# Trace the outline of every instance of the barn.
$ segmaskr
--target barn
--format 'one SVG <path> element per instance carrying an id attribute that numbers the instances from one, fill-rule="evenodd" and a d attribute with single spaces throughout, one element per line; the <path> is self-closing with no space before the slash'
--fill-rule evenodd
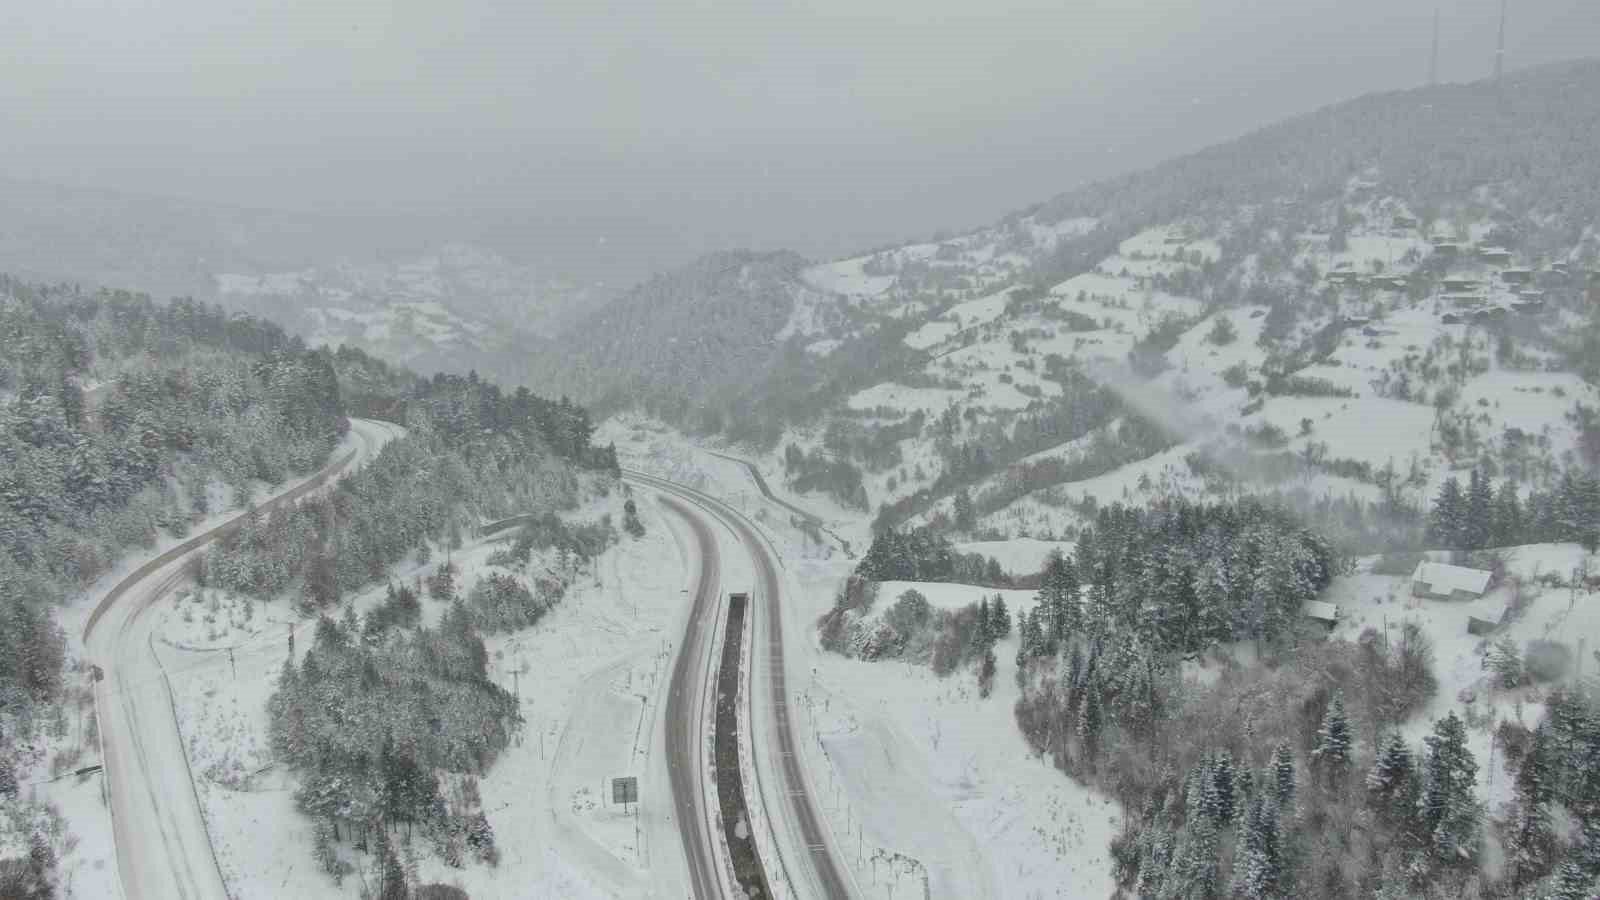
<path id="1" fill-rule="evenodd" d="M 1415 597 L 1438 600 L 1474 600 L 1482 597 L 1487 590 L 1492 576 L 1488 571 L 1431 562 L 1420 563 L 1412 576 L 1412 593 Z"/>

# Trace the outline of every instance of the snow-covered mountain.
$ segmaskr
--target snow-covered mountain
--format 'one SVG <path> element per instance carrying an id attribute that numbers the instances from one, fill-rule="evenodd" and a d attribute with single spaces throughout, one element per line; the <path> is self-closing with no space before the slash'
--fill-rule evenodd
<path id="1" fill-rule="evenodd" d="M 1151 170 L 1075 191 L 972 232 L 807 266 L 787 257 L 751 278 L 747 268 L 711 261 L 659 278 L 584 322 L 549 360 L 552 380 L 577 357 L 563 388 L 588 399 L 630 400 L 692 430 L 716 432 L 758 450 L 799 489 L 827 492 L 844 505 L 881 511 L 885 521 L 954 522 L 961 495 L 963 532 L 1056 535 L 1078 524 L 1089 505 L 1159 491 L 1198 494 L 1262 489 L 1378 506 L 1415 503 L 1452 470 L 1477 464 L 1502 477 L 1542 484 L 1578 457 L 1600 454 L 1594 381 L 1600 373 L 1600 161 L 1587 149 L 1600 140 L 1600 109 L 1581 100 L 1600 89 L 1600 62 L 1533 69 L 1495 84 L 1456 85 L 1370 96 L 1306 115 Z"/>

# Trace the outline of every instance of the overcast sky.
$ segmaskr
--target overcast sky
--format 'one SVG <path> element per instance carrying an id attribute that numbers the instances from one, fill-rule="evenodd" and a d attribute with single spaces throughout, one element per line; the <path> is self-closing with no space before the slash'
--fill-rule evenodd
<path id="1" fill-rule="evenodd" d="M 18 0 L 0 18 L 0 174 L 267 207 L 350 212 L 497 212 L 547 221 L 633 219 L 672 231 L 685 247 L 789 247 L 817 256 L 988 220 L 1082 182 L 1155 162 L 1295 113 L 1370 91 L 1416 86 L 1425 80 L 1432 15 L 1441 9 L 1441 79 L 1474 80 L 1491 71 L 1499 0 L 807 0 L 553 0 Z M 1598 0 L 1512 0 L 1506 41 L 1508 68 L 1591 54 L 1600 46 Z"/>

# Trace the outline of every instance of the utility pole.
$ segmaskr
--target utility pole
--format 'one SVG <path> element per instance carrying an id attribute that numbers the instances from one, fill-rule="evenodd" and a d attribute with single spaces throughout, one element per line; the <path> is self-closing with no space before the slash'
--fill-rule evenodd
<path id="1" fill-rule="evenodd" d="M 1501 79 L 1503 72 L 1503 67 L 1505 36 L 1505 27 L 1507 4 L 1507 0 L 1501 0 L 1501 5 L 1495 63 L 1494 77 L 1497 82 Z"/>

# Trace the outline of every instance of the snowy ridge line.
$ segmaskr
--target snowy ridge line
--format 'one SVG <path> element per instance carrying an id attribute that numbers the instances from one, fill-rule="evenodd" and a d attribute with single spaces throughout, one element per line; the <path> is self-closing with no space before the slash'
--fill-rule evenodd
<path id="1" fill-rule="evenodd" d="M 795 828 L 812 864 L 808 868 L 822 895 L 833 899 L 863 895 L 853 867 L 845 866 L 842 871 L 836 862 L 838 842 L 828 817 L 818 814 L 812 803 L 813 794 L 803 763 L 803 750 L 798 755 L 793 748 L 793 731 L 785 680 L 783 687 L 772 683 L 775 705 L 771 712 L 777 726 L 780 750 L 786 763 L 780 763 L 780 769 L 795 816 L 789 823 L 792 838 Z M 763 545 L 774 546 L 766 534 L 735 509 L 710 494 L 633 470 L 623 470 L 626 475 L 673 493 L 706 510 L 732 531 L 749 550 L 761 584 L 761 594 L 767 598 L 766 606 L 774 615 L 769 621 L 768 647 L 778 659 L 768 677 L 787 666 L 782 661 L 782 617 L 776 609 L 780 593 L 778 571 Z M 763 803 L 768 798 L 763 790 Z"/>

